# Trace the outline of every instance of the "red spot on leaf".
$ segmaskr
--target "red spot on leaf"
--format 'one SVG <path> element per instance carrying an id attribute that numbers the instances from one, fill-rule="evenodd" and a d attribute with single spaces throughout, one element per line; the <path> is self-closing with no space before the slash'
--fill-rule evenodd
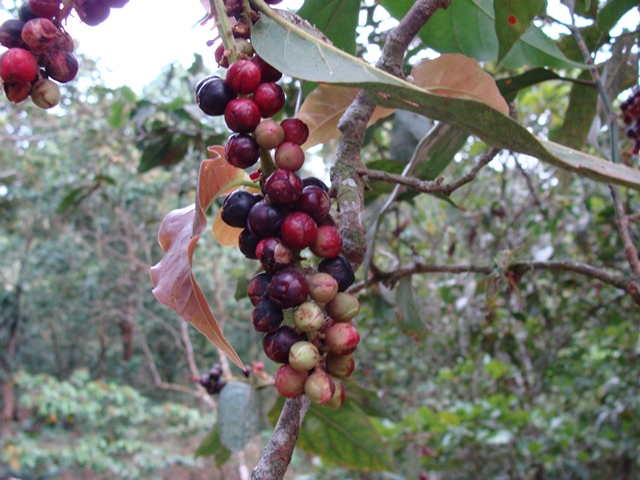
<path id="1" fill-rule="evenodd" d="M 517 23 L 517 20 L 515 16 L 511 15 L 508 18 L 508 20 L 509 24 L 514 25 Z"/>

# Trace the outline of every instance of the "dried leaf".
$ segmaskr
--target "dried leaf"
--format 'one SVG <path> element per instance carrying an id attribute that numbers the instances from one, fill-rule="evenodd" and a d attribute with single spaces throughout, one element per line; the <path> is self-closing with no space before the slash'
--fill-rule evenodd
<path id="1" fill-rule="evenodd" d="M 303 145 L 303 149 L 327 142 L 340 136 L 340 132 L 337 126 L 340 119 L 346 110 L 356 97 L 360 89 L 344 87 L 326 84 L 322 84 L 307 96 L 300 109 L 297 116 L 309 126 L 310 133 L 307 142 Z M 369 122 L 369 125 L 392 114 L 395 110 L 380 107 L 376 107 Z"/>
<path id="2" fill-rule="evenodd" d="M 427 59 L 415 65 L 412 70 L 412 74 L 415 85 L 421 87 L 429 94 L 454 98 L 472 100 L 486 104 L 506 115 L 510 112 L 506 101 L 502 96 L 492 76 L 485 72 L 476 60 L 461 54 L 444 54 L 435 59 Z"/>
<path id="3" fill-rule="evenodd" d="M 227 162 L 222 147 L 209 147 L 211 158 L 203 161 L 200 168 L 196 198 L 196 203 L 184 208 L 172 211 L 163 219 L 158 236 L 160 245 L 166 253 L 160 261 L 149 270 L 154 287 L 152 292 L 159 301 L 173 310 L 186 321 L 191 324 L 202 333 L 237 365 L 244 370 L 242 361 L 222 333 L 203 293 L 192 272 L 193 255 L 197 242 L 207 225 L 206 211 L 217 196 L 230 189 L 231 184 L 243 178 L 244 171 L 234 167 Z"/>
<path id="4" fill-rule="evenodd" d="M 220 209 L 214 219 L 212 227 L 212 233 L 215 238 L 221 245 L 231 247 L 238 247 L 239 243 L 238 238 L 243 229 L 230 226 L 223 221 L 221 216 L 222 212 L 222 209 Z"/>

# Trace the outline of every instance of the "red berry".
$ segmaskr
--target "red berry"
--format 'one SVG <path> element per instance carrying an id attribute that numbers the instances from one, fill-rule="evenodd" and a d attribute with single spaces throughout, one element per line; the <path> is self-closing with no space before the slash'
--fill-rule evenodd
<path id="1" fill-rule="evenodd" d="M 309 134 L 309 130 L 307 125 L 302 120 L 295 118 L 290 118 L 282 121 L 281 124 L 285 132 L 285 141 L 291 142 L 295 143 L 299 145 L 303 145 L 308 138 Z"/>
<path id="2" fill-rule="evenodd" d="M 318 227 L 316 238 L 310 246 L 312 253 L 317 256 L 323 258 L 331 258 L 336 257 L 340 254 L 342 246 L 342 241 L 339 232 L 335 227 L 328 225 Z"/>
<path id="3" fill-rule="evenodd" d="M 3 85 L 6 96 L 8 100 L 16 104 L 17 104 L 27 99 L 31 93 L 32 85 L 30 82 L 25 82 L 23 83 L 4 83 Z"/>
<path id="4" fill-rule="evenodd" d="M 360 336 L 354 324 L 352 323 L 334 323 L 328 330 L 325 336 L 325 341 L 330 351 L 331 352 L 337 355 L 348 355 L 353 353 L 356 349 L 360 340 Z"/>
<path id="5" fill-rule="evenodd" d="M 267 63 L 261 58 L 256 55 L 250 60 L 258 66 L 261 72 L 261 82 L 276 82 L 281 79 L 282 73 Z"/>
<path id="6" fill-rule="evenodd" d="M 231 89 L 238 94 L 249 94 L 254 92 L 260 84 L 261 80 L 261 72 L 257 65 L 249 60 L 239 60 L 231 64 L 227 72 L 226 80 Z"/>
<path id="7" fill-rule="evenodd" d="M 296 208 L 310 215 L 318 222 L 326 218 L 330 212 L 331 204 L 331 200 L 327 192 L 321 188 L 314 185 L 310 185 L 304 187 Z"/>
<path id="8" fill-rule="evenodd" d="M 226 124 L 232 131 L 242 133 L 250 133 L 257 127 L 261 119 L 260 111 L 257 105 L 249 98 L 237 98 L 228 103 L 224 111 L 224 116 Z"/>
<path id="9" fill-rule="evenodd" d="M 214 57 L 219 66 L 223 68 L 228 68 L 229 66 L 229 61 L 228 56 L 225 55 L 226 50 L 224 44 L 221 43 L 216 49 L 214 53 Z"/>
<path id="10" fill-rule="evenodd" d="M 318 229 L 316 224 L 310 216 L 303 212 L 296 211 L 289 214 L 284 218 L 281 227 L 281 235 L 283 242 L 291 248 L 300 250 L 309 246 L 315 241 Z"/>
<path id="11" fill-rule="evenodd" d="M 27 21 L 22 30 L 22 38 L 30 50 L 34 52 L 43 52 L 52 48 L 57 39 L 57 35 L 58 29 L 52 21 L 46 18 L 37 18 Z"/>
<path id="12" fill-rule="evenodd" d="M 253 100 L 258 106 L 261 112 L 262 118 L 268 118 L 273 116 L 283 108 L 285 104 L 285 94 L 282 88 L 275 83 L 271 82 L 259 84 L 253 95 Z"/>
<path id="13" fill-rule="evenodd" d="M 305 159 L 305 154 L 301 147 L 295 143 L 284 141 L 276 150 L 274 156 L 274 162 L 278 168 L 293 171 L 297 171 L 303 166 Z"/>
<path id="14" fill-rule="evenodd" d="M 31 10 L 36 16 L 50 19 L 55 17 L 59 13 L 61 9 L 62 3 L 60 0 L 29 0 L 28 4 Z"/>
<path id="15" fill-rule="evenodd" d="M 0 56 L 0 77 L 4 83 L 21 83 L 30 82 L 35 79 L 38 72 L 38 66 L 35 57 L 27 50 L 16 47 L 8 50 Z"/>
<path id="16" fill-rule="evenodd" d="M 275 377 L 275 386 L 279 394 L 287 398 L 297 397 L 305 392 L 305 385 L 309 375 L 308 373 L 295 370 L 290 365 L 286 364 L 280 367 L 276 372 Z"/>
<path id="17" fill-rule="evenodd" d="M 302 183 L 299 177 L 294 173 L 288 170 L 279 169 L 272 173 L 265 182 L 264 187 L 264 191 L 274 205 L 283 206 L 292 206 L 296 204 L 302 192 Z"/>

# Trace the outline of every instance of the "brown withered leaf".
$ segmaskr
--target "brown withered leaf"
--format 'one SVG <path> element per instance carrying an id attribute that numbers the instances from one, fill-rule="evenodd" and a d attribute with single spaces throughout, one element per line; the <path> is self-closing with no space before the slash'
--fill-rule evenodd
<path id="1" fill-rule="evenodd" d="M 357 88 L 345 87 L 327 84 L 321 84 L 307 96 L 296 116 L 307 124 L 310 132 L 307 141 L 302 147 L 306 149 L 319 144 L 325 143 L 340 136 L 340 132 L 337 127 L 339 121 L 346 110 L 356 97 L 359 91 Z M 396 110 L 379 107 L 376 108 L 370 120 L 369 125 L 392 114 Z"/>
<path id="2" fill-rule="evenodd" d="M 230 226 L 223 221 L 221 216 L 222 212 L 221 208 L 215 216 L 212 227 L 212 232 L 216 240 L 223 246 L 238 247 L 239 243 L 239 236 L 243 229 Z"/>
<path id="3" fill-rule="evenodd" d="M 412 75 L 415 85 L 423 89 L 429 94 L 447 97 L 472 100 L 486 104 L 506 115 L 509 115 L 509 108 L 505 100 L 500 93 L 493 77 L 483 70 L 476 60 L 461 54 L 443 54 L 435 59 L 426 59 L 415 65 L 412 70 Z"/>
<path id="4" fill-rule="evenodd" d="M 199 173 L 195 204 L 168 213 L 163 220 L 158 236 L 159 244 L 166 253 L 162 259 L 149 270 L 154 287 L 152 292 L 159 301 L 173 310 L 181 317 L 202 333 L 232 361 L 244 370 L 243 363 L 220 329 L 205 296 L 194 277 L 192 269 L 193 255 L 198 240 L 207 227 L 206 211 L 217 196 L 229 190 L 231 184 L 243 178 L 245 172 L 229 164 L 225 159 L 223 147 L 209 147 L 210 158 L 202 162 Z"/>

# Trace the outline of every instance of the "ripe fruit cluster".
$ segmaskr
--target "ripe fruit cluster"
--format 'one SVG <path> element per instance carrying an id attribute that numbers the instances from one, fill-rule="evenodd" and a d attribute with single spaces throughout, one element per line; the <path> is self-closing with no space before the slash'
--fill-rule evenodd
<path id="1" fill-rule="evenodd" d="M 621 103 L 620 108 L 624 124 L 628 126 L 626 132 L 627 137 L 633 142 L 632 153 L 637 156 L 640 151 L 640 88 L 636 88 L 628 99 Z"/>
<path id="2" fill-rule="evenodd" d="M 19 9 L 18 18 L 5 21 L 0 27 L 0 44 L 8 49 L 0 57 L 0 76 L 5 94 L 10 101 L 17 104 L 30 97 L 33 103 L 40 108 L 47 109 L 57 105 L 60 99 L 60 91 L 58 83 L 67 83 L 76 77 L 79 67 L 77 59 L 72 53 L 75 47 L 74 41 L 62 26 L 62 21 L 74 10 L 83 22 L 89 25 L 97 25 L 109 17 L 110 9 L 123 7 L 129 0 L 77 0 L 63 5 L 62 0 L 28 0 Z"/>
<path id="3" fill-rule="evenodd" d="M 356 279 L 351 265 L 341 254 L 342 240 L 331 215 L 331 201 L 326 184 L 315 177 L 301 178 L 298 174 L 306 159 L 302 147 L 309 135 L 308 126 L 298 118 L 288 118 L 278 122 L 272 119 L 285 105 L 285 94 L 277 82 L 282 74 L 253 53 L 250 42 L 250 26 L 239 19 L 232 28 L 243 55 L 229 65 L 223 51 L 217 55 L 220 66 L 228 67 L 225 78 L 210 75 L 196 85 L 196 102 L 206 115 L 224 116 L 225 123 L 233 133 L 224 145 L 227 161 L 238 168 L 249 169 L 261 161 L 260 166 L 250 177 L 260 182 L 261 194 L 239 189 L 226 196 L 220 217 L 229 226 L 240 228 L 239 248 L 246 258 L 258 260 L 262 268 L 249 283 L 247 292 L 253 306 L 252 323 L 255 330 L 263 334 L 263 349 L 268 358 L 281 364 L 275 376 L 275 385 L 279 393 L 287 398 L 305 394 L 313 402 L 337 408 L 343 404 L 346 392 L 342 380 L 353 373 L 355 364 L 353 354 L 361 338 L 353 320 L 360 310 L 358 299 L 345 291 Z M 240 17 L 242 3 L 229 0 L 225 3 L 230 16 Z M 309 260 L 301 255 L 308 249 L 311 254 Z"/>

